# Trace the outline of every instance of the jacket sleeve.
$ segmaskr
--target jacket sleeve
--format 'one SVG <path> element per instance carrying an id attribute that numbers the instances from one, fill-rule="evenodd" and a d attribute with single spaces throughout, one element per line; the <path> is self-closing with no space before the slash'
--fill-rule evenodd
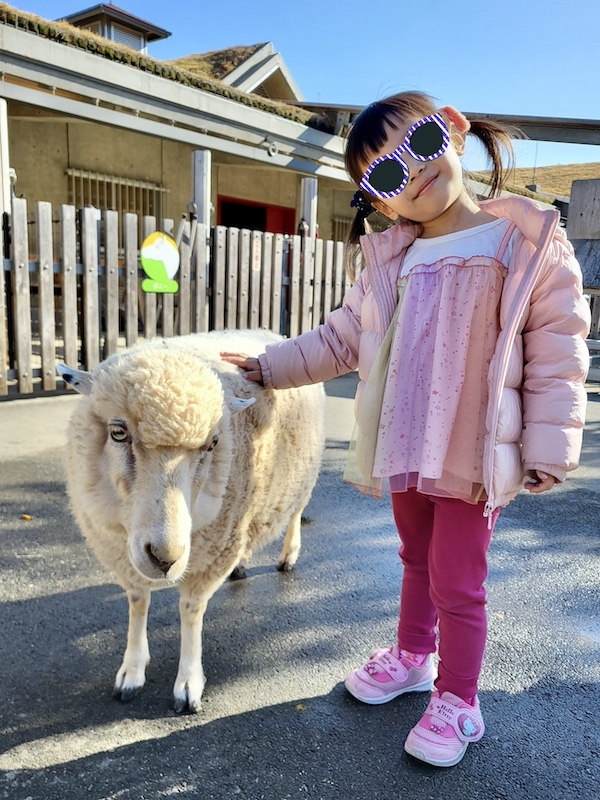
<path id="1" fill-rule="evenodd" d="M 365 290 L 364 272 L 357 282 L 345 295 L 342 306 L 328 314 L 324 323 L 317 328 L 298 337 L 267 346 L 265 353 L 259 356 L 264 385 L 268 388 L 282 389 L 325 381 L 357 369 L 360 336 L 361 332 L 361 313 Z"/>
<path id="2" fill-rule="evenodd" d="M 526 470 L 540 469 L 563 481 L 567 472 L 578 466 L 581 449 L 587 398 L 584 384 L 589 367 L 589 354 L 585 340 L 590 328 L 590 308 L 582 292 L 582 274 L 571 245 L 560 228 L 548 252 L 542 273 L 532 295 L 528 318 L 524 328 L 524 380 L 522 389 L 524 430 L 522 436 L 522 456 Z"/>

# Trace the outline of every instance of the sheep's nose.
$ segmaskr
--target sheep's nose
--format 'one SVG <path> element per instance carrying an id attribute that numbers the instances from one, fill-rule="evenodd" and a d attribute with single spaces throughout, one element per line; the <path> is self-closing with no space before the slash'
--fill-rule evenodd
<path id="1" fill-rule="evenodd" d="M 171 567 L 177 560 L 177 558 L 169 560 L 159 557 L 163 554 L 159 551 L 154 549 L 150 543 L 145 545 L 145 551 L 151 563 L 162 571 L 166 575 Z"/>

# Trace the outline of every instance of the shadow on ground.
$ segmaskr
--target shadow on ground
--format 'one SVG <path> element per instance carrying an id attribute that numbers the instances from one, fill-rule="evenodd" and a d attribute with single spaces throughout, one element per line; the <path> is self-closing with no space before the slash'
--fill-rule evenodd
<path id="1" fill-rule="evenodd" d="M 599 745 L 595 720 L 600 694 L 598 685 L 540 683 L 514 696 L 501 692 L 482 692 L 482 703 L 489 732 L 479 744 L 471 746 L 459 768 L 443 771 L 420 763 L 403 753 L 402 744 L 412 722 L 420 715 L 424 700 L 418 695 L 405 696 L 383 707 L 365 707 L 348 697 L 339 685 L 330 694 L 272 706 L 203 724 L 199 719 L 191 729 L 174 732 L 155 742 L 139 742 L 102 751 L 84 758 L 73 758 L 65 751 L 57 764 L 44 768 L 7 771 L 0 776 L 0 796 L 7 798 L 30 797 L 57 800 L 75 796 L 99 800 L 175 797 L 274 799 L 301 797 L 329 799 L 409 796 L 426 798 L 467 797 L 473 800 L 507 800 L 519 797 L 541 800 L 550 797 L 594 797 L 597 791 Z M 589 709 L 589 713 L 555 714 L 556 703 L 572 704 L 577 699 Z M 547 741 L 562 743 L 554 750 L 548 748 Z M 544 728 L 548 738 L 539 738 L 537 729 Z M 79 785 L 81 794 L 70 794 Z"/>

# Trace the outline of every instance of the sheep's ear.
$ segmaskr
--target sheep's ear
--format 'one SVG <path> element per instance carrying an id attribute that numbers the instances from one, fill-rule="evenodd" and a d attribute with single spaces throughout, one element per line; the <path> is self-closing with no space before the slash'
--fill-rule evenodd
<path id="1" fill-rule="evenodd" d="M 57 364 L 57 372 L 62 377 L 65 382 L 81 394 L 88 395 L 91 393 L 92 385 L 92 378 L 90 373 L 85 371 L 70 368 L 64 363 Z"/>
<path id="2" fill-rule="evenodd" d="M 232 415 L 237 413 L 251 406 L 256 402 L 256 398 L 250 398 L 246 399 L 240 398 L 233 396 L 225 396 L 225 400 L 230 411 Z"/>

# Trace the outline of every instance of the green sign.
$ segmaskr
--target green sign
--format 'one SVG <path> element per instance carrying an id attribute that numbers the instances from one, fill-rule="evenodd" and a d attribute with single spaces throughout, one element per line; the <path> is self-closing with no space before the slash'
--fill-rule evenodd
<path id="1" fill-rule="evenodd" d="M 170 236 L 161 232 L 155 232 L 148 236 L 142 243 L 140 254 L 141 263 L 147 278 L 142 281 L 141 287 L 144 292 L 167 293 L 174 293 L 178 291 L 179 286 L 177 281 L 173 279 L 179 269 L 180 257 L 177 244 Z"/>

